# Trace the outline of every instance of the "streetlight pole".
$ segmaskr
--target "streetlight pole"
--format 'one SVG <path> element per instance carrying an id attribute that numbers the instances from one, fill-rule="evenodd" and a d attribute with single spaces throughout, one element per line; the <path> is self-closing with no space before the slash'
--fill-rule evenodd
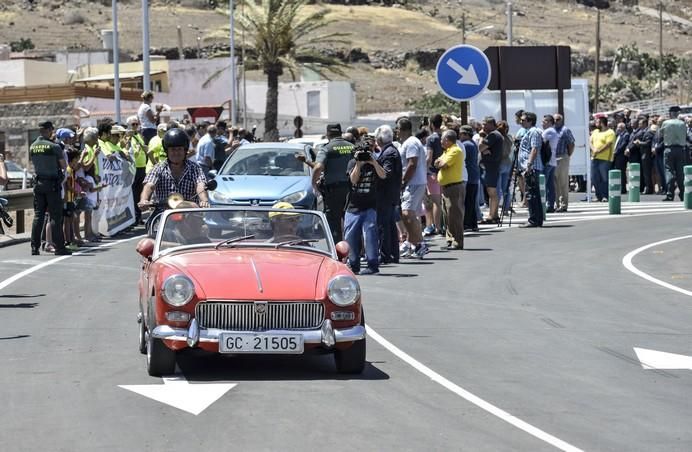
<path id="1" fill-rule="evenodd" d="M 231 71 L 231 81 L 232 85 L 231 90 L 231 123 L 234 127 L 237 122 L 237 104 L 236 81 L 236 72 L 234 31 L 234 4 L 233 0 L 229 0 L 230 31 L 230 49 Z"/>
<path id="2" fill-rule="evenodd" d="M 513 6 L 511 2 L 507 2 L 507 32 L 508 46 L 513 46 Z"/>
<path id="3" fill-rule="evenodd" d="M 143 86 L 143 90 L 146 91 L 151 89 L 150 73 L 150 56 L 149 52 L 150 48 L 149 39 L 149 9 L 148 0 L 142 0 L 142 29 L 143 33 L 142 38 L 142 48 Z"/>
<path id="4" fill-rule="evenodd" d="M 600 47 L 601 43 L 600 36 L 600 27 L 601 21 L 600 8 L 597 11 L 596 39 L 596 47 L 595 70 L 595 85 L 594 108 L 594 112 L 597 112 L 599 107 L 600 69 L 599 71 L 600 51 Z"/>
<path id="5" fill-rule="evenodd" d="M 659 71 L 658 75 L 659 81 L 659 97 L 663 98 L 663 90 L 662 86 L 663 74 L 663 5 L 660 1 L 658 5 L 659 15 Z"/>
<path id="6" fill-rule="evenodd" d="M 114 72 L 114 91 L 115 113 L 115 120 L 117 123 L 121 123 L 120 94 L 119 60 L 118 24 L 117 0 L 112 0 L 112 11 L 113 33 L 112 44 Z"/>
<path id="7" fill-rule="evenodd" d="M 466 44 L 466 14 L 464 13 L 462 13 L 462 44 Z"/>

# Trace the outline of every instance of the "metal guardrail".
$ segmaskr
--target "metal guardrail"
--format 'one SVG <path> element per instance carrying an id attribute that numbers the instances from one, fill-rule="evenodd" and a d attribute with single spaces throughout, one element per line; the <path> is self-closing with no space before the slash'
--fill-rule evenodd
<path id="1" fill-rule="evenodd" d="M 16 228 L 16 233 L 25 233 L 25 210 L 33 210 L 33 205 L 34 195 L 32 189 L 24 189 L 22 190 L 13 190 L 0 192 L 0 196 L 8 200 L 8 206 L 5 208 L 9 211 L 17 211 L 15 224 Z"/>

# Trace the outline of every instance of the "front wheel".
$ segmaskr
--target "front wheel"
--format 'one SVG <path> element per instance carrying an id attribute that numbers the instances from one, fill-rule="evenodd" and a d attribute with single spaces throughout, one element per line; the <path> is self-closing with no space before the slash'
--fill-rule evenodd
<path id="1" fill-rule="evenodd" d="M 147 371 L 150 376 L 160 377 L 173 374 L 175 370 L 176 360 L 176 352 L 168 348 L 161 339 L 153 338 L 149 333 L 147 344 Z"/>
<path id="2" fill-rule="evenodd" d="M 147 341 L 148 343 L 147 337 L 148 335 L 143 314 L 142 314 L 140 310 L 139 321 L 139 331 L 138 336 L 139 342 L 138 346 L 140 353 L 145 354 L 147 353 Z"/>
<path id="3" fill-rule="evenodd" d="M 350 348 L 343 350 L 336 350 L 334 356 L 337 371 L 340 373 L 353 374 L 359 374 L 363 372 L 365 366 L 366 356 L 366 339 L 364 339 L 354 342 Z"/>

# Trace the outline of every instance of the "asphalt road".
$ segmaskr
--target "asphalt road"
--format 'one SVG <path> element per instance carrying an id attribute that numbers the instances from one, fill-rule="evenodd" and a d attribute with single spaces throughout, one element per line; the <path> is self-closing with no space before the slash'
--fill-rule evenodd
<path id="1" fill-rule="evenodd" d="M 361 277 L 368 327 L 368 364 L 363 375 L 353 378 L 336 374 L 329 356 L 288 358 L 252 357 L 237 359 L 187 354 L 178 363 L 189 384 L 230 383 L 238 384 L 197 416 L 123 389 L 119 385 L 163 385 L 163 380 L 146 375 L 145 358 L 137 350 L 136 240 L 126 241 L 58 261 L 7 284 L 3 280 L 55 257 L 30 257 L 28 243 L 0 249 L 0 408 L 0 449 L 4 451 L 170 451 L 187 450 L 478 451 L 598 450 L 603 451 L 692 451 L 692 370 L 646 370 L 638 360 L 634 346 L 691 356 L 692 299 L 639 277 L 624 268 L 621 260 L 628 252 L 655 241 L 692 234 L 690 212 L 597 221 L 563 222 L 538 230 L 512 228 L 483 232 L 467 239 L 465 251 L 434 250 L 424 260 L 383 267 L 380 276 Z M 658 279 L 692 291 L 689 263 L 692 238 L 650 248 L 633 257 L 634 266 Z"/>

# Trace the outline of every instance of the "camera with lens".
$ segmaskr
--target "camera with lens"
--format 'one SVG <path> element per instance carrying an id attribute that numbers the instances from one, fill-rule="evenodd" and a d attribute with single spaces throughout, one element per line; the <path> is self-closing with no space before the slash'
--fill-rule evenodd
<path id="1" fill-rule="evenodd" d="M 371 152 L 368 150 L 360 150 L 355 153 L 355 159 L 358 161 L 364 161 L 366 162 L 371 160 L 372 156 Z"/>

